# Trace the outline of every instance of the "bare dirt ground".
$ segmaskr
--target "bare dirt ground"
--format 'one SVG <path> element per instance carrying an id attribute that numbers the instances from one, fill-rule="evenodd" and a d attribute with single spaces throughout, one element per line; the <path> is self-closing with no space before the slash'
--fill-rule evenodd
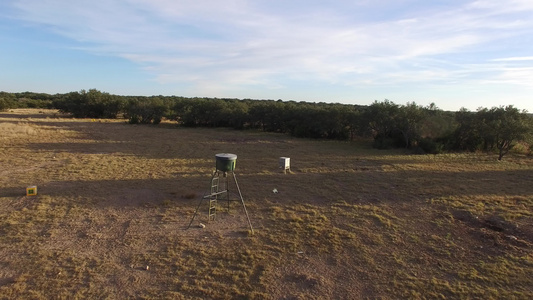
<path id="1" fill-rule="evenodd" d="M 507 298 L 528 299 L 533 297 L 533 165 L 531 157 L 515 154 L 498 163 L 495 156 L 482 154 L 457 154 L 415 156 L 396 151 L 371 150 L 365 143 L 305 140 L 253 131 L 181 128 L 171 123 L 149 126 L 128 125 L 122 120 L 73 119 L 53 111 L 14 110 L 0 114 L 0 298 L 63 299 L 90 298 L 131 299 L 289 299 Z M 240 202 L 232 200 L 229 214 L 226 201 L 221 201 L 216 220 L 207 223 L 207 202 L 203 203 L 190 229 L 186 229 L 201 198 L 208 191 L 217 153 L 238 154 L 236 174 L 255 231 L 252 235 Z M 278 170 L 278 157 L 291 157 L 292 169 L 288 175 Z M 26 196 L 26 186 L 38 186 L 38 196 Z"/>

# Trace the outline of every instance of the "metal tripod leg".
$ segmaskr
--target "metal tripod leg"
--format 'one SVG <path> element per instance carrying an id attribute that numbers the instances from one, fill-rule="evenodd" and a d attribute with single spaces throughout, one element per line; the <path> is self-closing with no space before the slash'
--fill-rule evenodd
<path id="1" fill-rule="evenodd" d="M 245 212 L 249 226 L 250 226 L 251 233 L 253 236 L 253 228 L 247 211 L 241 191 L 239 186 L 234 172 L 232 172 L 233 176 L 238 192 L 239 196 Z"/>
<path id="2" fill-rule="evenodd" d="M 186 229 L 189 229 L 193 222 L 203 201 L 205 197 L 206 196 L 202 196 L 199 202 L 188 226 Z M 212 176 L 211 179 L 211 186 L 212 184 L 213 180 L 218 173 L 219 172 L 215 171 Z"/>
<path id="3" fill-rule="evenodd" d="M 228 213 L 230 209 L 230 203 L 229 178 L 227 177 L 227 173 L 224 172 L 224 177 L 226 177 L 225 184 L 222 191 L 219 190 L 219 173 L 217 169 L 213 174 L 211 178 L 211 187 L 209 195 L 205 195 L 201 198 L 199 202 L 188 226 L 186 229 L 190 228 L 195 218 L 204 199 L 208 198 L 209 204 L 209 208 L 208 221 L 212 219 L 214 220 L 215 215 L 215 211 L 212 211 L 214 203 L 217 199 L 218 195 L 223 193 L 227 193 L 228 209 Z M 254 234 L 253 227 L 251 223 L 243 197 L 234 172 L 231 172 L 237 189 L 239 198 L 243 207 L 252 235 Z M 214 190 L 215 186 L 214 181 L 216 176 L 217 181 L 216 184 L 216 190 Z"/>

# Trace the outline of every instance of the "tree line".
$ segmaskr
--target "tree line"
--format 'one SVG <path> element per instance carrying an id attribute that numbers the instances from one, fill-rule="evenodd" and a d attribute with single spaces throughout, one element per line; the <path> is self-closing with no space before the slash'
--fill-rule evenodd
<path id="1" fill-rule="evenodd" d="M 55 95 L 28 92 L 20 93 L 12 93 L 0 92 L 0 110 L 11 108 L 54 108 L 78 118 L 126 118 L 130 124 L 158 124 L 164 119 L 173 121 L 181 126 L 196 127 L 231 127 L 237 129 L 251 129 L 288 134 L 297 137 L 323 139 L 352 140 L 356 138 L 372 138 L 373 146 L 378 149 L 405 148 L 417 153 L 440 153 L 444 151 L 478 151 L 497 152 L 499 160 L 518 144 L 530 154 L 533 143 L 533 117 L 526 112 L 512 106 L 487 108 L 479 108 L 475 113 L 462 108 L 459 112 L 443 111 L 434 104 L 422 106 L 412 102 L 402 105 L 387 100 L 375 102 L 367 106 L 341 104 L 297 102 L 293 101 L 214 98 L 192 98 L 173 96 L 119 96 L 91 89 Z"/>

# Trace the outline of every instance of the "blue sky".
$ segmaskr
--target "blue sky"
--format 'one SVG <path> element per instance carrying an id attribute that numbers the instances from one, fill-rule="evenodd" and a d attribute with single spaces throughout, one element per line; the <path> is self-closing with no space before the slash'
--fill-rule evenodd
<path id="1" fill-rule="evenodd" d="M 430 1 L 400 0 L 319 1 L 243 0 L 0 0 L 0 90 L 11 92 L 29 91 L 51 93 L 62 93 L 94 88 L 106 92 L 123 95 L 166 95 L 290 100 L 314 102 L 333 102 L 364 105 L 387 99 L 399 104 L 413 101 L 424 106 L 432 102 L 444 110 L 510 105 L 533 112 L 533 0 Z"/>

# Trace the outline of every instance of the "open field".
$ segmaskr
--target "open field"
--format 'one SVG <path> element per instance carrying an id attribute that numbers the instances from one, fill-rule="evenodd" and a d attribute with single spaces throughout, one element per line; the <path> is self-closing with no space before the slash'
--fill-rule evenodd
<path id="1" fill-rule="evenodd" d="M 496 155 L 476 154 L 406 155 L 401 151 L 377 151 L 364 143 L 309 140 L 253 131 L 179 128 L 169 123 L 147 126 L 128 125 L 122 120 L 70 119 L 51 111 L 16 110 L 0 114 L 0 298 L 63 299 L 91 298 L 96 299 L 303 299 L 419 298 L 533 299 L 533 158 L 509 153 L 500 163 Z M 254 229 L 251 235 L 242 207 L 234 203 L 229 214 L 222 208 L 214 222 L 206 223 L 207 202 L 189 230 L 185 230 L 202 195 L 209 190 L 209 181 L 215 165 L 214 155 L 223 152 L 238 154 L 236 173 Z M 280 156 L 291 157 L 292 173 L 284 174 L 277 168 Z M 38 196 L 25 196 L 27 186 L 38 185 Z M 200 221 L 208 226 L 202 229 L 197 226 Z"/>

